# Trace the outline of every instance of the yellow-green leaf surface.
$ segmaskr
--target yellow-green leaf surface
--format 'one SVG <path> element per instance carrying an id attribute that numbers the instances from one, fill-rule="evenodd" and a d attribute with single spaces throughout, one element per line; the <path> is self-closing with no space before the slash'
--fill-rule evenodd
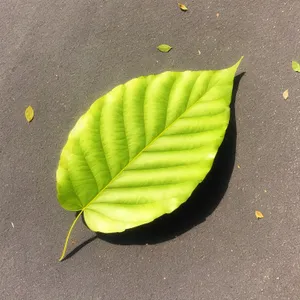
<path id="1" fill-rule="evenodd" d="M 296 61 L 292 61 L 292 67 L 295 72 L 300 72 L 300 64 Z"/>
<path id="2" fill-rule="evenodd" d="M 34 116 L 34 111 L 32 107 L 30 106 L 28 106 L 25 111 L 25 117 L 27 121 L 27 122 L 31 122 L 33 120 Z"/>
<path id="3" fill-rule="evenodd" d="M 189 9 L 186 7 L 187 6 L 181 3 L 178 3 L 179 8 L 183 11 L 187 11 Z"/>
<path id="4" fill-rule="evenodd" d="M 160 45 L 156 48 L 160 51 L 165 53 L 170 51 L 172 48 L 172 47 L 166 44 L 162 44 Z"/>
<path id="5" fill-rule="evenodd" d="M 194 189 L 205 177 L 210 170 L 219 147 L 223 140 L 230 116 L 230 105 L 234 76 L 239 62 L 230 68 L 216 71 L 200 71 L 166 72 L 156 75 L 145 76 L 133 79 L 124 84 L 118 86 L 96 101 L 80 119 L 72 130 L 62 151 L 57 173 L 57 189 L 58 201 L 65 210 L 81 212 L 73 223 L 68 234 L 62 258 L 65 252 L 70 233 L 79 217 L 82 213 L 87 225 L 93 231 L 107 233 L 118 232 L 150 222 L 164 214 L 172 212 L 188 199 Z"/>

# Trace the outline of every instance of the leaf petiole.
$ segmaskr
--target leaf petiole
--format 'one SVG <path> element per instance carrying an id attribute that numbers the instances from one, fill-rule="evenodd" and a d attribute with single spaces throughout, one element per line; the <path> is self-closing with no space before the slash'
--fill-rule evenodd
<path id="1" fill-rule="evenodd" d="M 83 212 L 83 210 L 80 211 L 80 212 L 74 220 L 70 228 L 66 237 L 66 238 L 63 250 L 60 258 L 59 261 L 62 261 L 64 259 L 66 252 L 69 239 L 74 226 L 75 226 L 75 225 L 77 221 L 80 217 Z"/>

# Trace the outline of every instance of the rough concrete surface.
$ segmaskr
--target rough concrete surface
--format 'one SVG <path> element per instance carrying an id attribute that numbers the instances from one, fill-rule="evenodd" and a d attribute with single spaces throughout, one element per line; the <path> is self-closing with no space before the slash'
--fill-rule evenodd
<path id="1" fill-rule="evenodd" d="M 35 0 L 2 0 L 0 6 L 0 206 L 0 299 L 16 299 L 45 300 L 62 299 L 153 300 L 168 299 L 172 300 L 273 299 L 300 299 L 300 187 L 300 141 L 299 137 L 300 111 L 300 74 L 292 71 L 291 60 L 300 60 L 300 0 L 281 1 L 209 0 L 185 2 L 189 9 L 186 13 L 179 10 L 176 1 L 66 0 L 57 1 Z M 153 224 L 122 235 L 96 236 L 80 222 L 75 227 L 68 250 L 69 256 L 64 262 L 58 262 L 67 231 L 74 217 L 74 213 L 64 211 L 56 201 L 55 174 L 60 152 L 70 130 L 78 119 L 95 100 L 116 85 L 138 76 L 169 70 L 204 69 L 217 69 L 227 67 L 236 62 L 243 54 L 245 57 L 239 69 L 235 90 L 235 115 L 212 172 L 191 200 L 175 214 L 161 219 Z M 29 125 L 24 118 L 24 110 L 29 104 L 35 108 L 36 117 Z M 167 43 L 174 47 L 168 54 L 157 52 L 156 45 Z M 254 210 L 263 211 L 265 218 L 257 221 Z M 288 88 L 290 96 L 286 102 L 281 95 Z"/>

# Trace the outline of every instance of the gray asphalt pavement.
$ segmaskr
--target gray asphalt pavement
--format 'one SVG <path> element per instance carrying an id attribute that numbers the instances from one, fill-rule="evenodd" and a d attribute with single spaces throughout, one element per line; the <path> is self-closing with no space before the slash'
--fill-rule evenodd
<path id="1" fill-rule="evenodd" d="M 209 0 L 184 2 L 190 9 L 185 13 L 179 10 L 176 1 L 66 0 L 57 1 L 35 0 L 2 0 L 0 6 L 0 278 L 0 299 L 49 300 L 63 299 L 142 300 L 246 300 L 250 299 L 269 300 L 298 300 L 300 296 L 300 141 L 299 137 L 300 111 L 300 74 L 291 70 L 291 60 L 300 60 L 300 0 L 281 1 Z M 226 138 L 211 174 L 186 205 L 172 216 L 168 216 L 151 225 L 128 232 L 124 235 L 96 235 L 79 222 L 74 229 L 68 251 L 69 255 L 65 261 L 58 262 L 67 231 L 74 218 L 74 213 L 64 211 L 56 200 L 55 173 L 60 153 L 69 132 L 77 120 L 97 98 L 115 86 L 134 77 L 170 70 L 205 69 L 219 69 L 233 65 L 243 54 L 245 57 L 239 69 L 235 87 L 233 116 Z M 23 112 L 29 104 L 35 109 L 35 119 L 28 125 Z M 162 42 L 174 47 L 169 53 L 161 53 L 155 49 Z M 254 210 L 259 210 L 266 216 L 260 220 L 255 219 Z M 281 93 L 289 89 L 289 99 L 285 101 Z"/>

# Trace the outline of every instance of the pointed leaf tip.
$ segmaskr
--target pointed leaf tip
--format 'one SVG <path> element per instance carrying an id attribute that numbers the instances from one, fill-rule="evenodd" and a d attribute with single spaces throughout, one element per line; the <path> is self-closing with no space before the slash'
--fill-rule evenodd
<path id="1" fill-rule="evenodd" d="M 236 68 L 234 69 L 237 70 L 244 57 L 245 56 L 241 56 L 241 57 L 238 62 L 234 65 L 233 64 L 232 68 Z"/>

